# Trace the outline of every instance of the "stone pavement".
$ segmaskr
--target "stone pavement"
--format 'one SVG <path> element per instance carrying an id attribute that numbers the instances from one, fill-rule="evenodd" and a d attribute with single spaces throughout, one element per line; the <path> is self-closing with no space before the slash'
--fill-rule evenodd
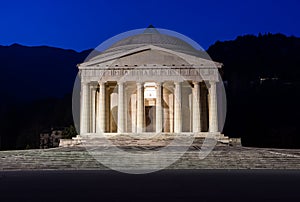
<path id="1" fill-rule="evenodd" d="M 166 168 L 171 169 L 300 169 L 300 150 L 287 149 L 255 148 L 250 148 L 239 146 L 230 146 L 226 144 L 218 143 L 205 159 L 199 159 L 199 144 L 193 144 L 185 154 L 174 163 Z M 85 147 L 79 145 L 74 147 L 63 147 L 47 149 L 22 150 L 6 151 L 0 151 L 0 170 L 99 170 L 107 170 L 108 168 L 100 163 L 89 153 Z M 132 153 L 141 153 L 154 152 L 160 147 L 131 146 L 119 146 L 120 152 L 124 151 Z M 171 157 L 178 154 L 180 151 L 180 147 L 168 151 L 164 158 L 166 159 L 158 159 L 162 162 L 166 161 Z M 130 166 L 124 164 L 118 161 L 119 162 L 114 162 L 118 169 L 131 169 Z M 135 161 L 137 162 L 132 162 L 132 167 L 137 167 L 144 169 L 142 162 Z M 114 159 L 103 156 L 101 157 L 105 158 L 100 161 L 112 163 Z M 97 151 L 92 154 L 101 156 L 101 151 Z"/>

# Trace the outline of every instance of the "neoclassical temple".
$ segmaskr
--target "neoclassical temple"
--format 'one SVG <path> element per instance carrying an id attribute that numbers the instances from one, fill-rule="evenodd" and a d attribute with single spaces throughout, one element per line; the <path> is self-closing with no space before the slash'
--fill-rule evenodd
<path id="1" fill-rule="evenodd" d="M 128 37 L 117 42 L 101 53 L 78 66 L 80 72 L 81 84 L 80 135 L 103 133 L 107 134 L 140 133 L 193 133 L 198 134 L 219 133 L 218 122 L 218 108 L 216 84 L 219 80 L 218 68 L 222 68 L 222 64 L 203 57 L 203 52 L 196 49 L 188 43 L 181 39 L 170 35 L 160 33 L 157 29 L 149 26 L 143 33 Z"/>

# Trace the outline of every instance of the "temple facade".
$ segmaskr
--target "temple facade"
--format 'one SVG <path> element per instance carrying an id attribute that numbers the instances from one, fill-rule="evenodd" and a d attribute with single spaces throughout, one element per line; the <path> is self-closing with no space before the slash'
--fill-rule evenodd
<path id="1" fill-rule="evenodd" d="M 80 135 L 102 133 L 106 134 L 141 133 L 193 133 L 198 134 L 219 133 L 218 120 L 217 83 L 219 79 L 218 69 L 222 67 L 222 64 L 203 57 L 203 53 L 179 38 L 161 33 L 154 28 L 147 28 L 143 33 L 128 37 L 117 42 L 104 51 L 79 65 L 81 84 L 80 103 Z"/>

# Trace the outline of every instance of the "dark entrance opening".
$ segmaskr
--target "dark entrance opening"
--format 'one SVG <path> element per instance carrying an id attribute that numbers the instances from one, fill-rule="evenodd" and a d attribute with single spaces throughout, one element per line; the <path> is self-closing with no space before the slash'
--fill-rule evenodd
<path id="1" fill-rule="evenodd" d="M 155 132 L 155 126 L 156 128 L 155 124 L 156 112 L 156 107 L 154 106 L 145 106 L 145 118 L 146 132 Z"/>

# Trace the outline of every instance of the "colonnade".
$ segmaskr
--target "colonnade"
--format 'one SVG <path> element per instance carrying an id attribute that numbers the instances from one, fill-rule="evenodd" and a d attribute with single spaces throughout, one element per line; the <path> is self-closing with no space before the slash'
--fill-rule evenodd
<path id="1" fill-rule="evenodd" d="M 109 120 L 107 116 L 111 116 L 110 101 L 110 94 L 107 89 L 108 87 L 106 82 L 98 82 L 97 84 L 90 82 L 82 82 L 81 87 L 80 125 L 80 134 L 93 133 L 100 133 L 113 132 L 108 130 Z M 165 93 L 164 83 L 160 82 L 156 82 L 155 85 L 156 92 L 155 105 L 155 128 L 153 132 L 160 133 L 160 132 L 177 133 L 182 133 L 183 121 L 186 115 L 182 110 L 182 99 L 186 99 L 182 94 L 182 82 L 173 82 L 173 94 L 171 98 L 169 94 Z M 144 92 L 145 88 L 143 82 L 136 82 L 135 87 L 136 96 L 134 100 L 132 98 L 131 113 L 136 115 L 131 119 L 132 124 L 130 131 L 127 129 L 128 105 L 127 101 L 130 96 L 126 90 L 127 84 L 126 82 L 118 82 L 116 86 L 117 88 L 117 118 L 116 122 L 117 128 L 117 133 L 125 133 L 129 132 L 137 133 L 141 133 L 145 132 L 145 103 Z M 202 131 L 201 122 L 201 112 L 201 82 L 193 81 L 191 83 L 192 93 L 191 120 L 192 126 L 190 132 L 196 133 L 205 132 L 218 132 L 218 115 L 217 102 L 216 81 L 208 81 L 208 96 L 207 100 L 208 106 L 208 131 Z M 164 104 L 168 97 L 174 105 L 169 104 L 169 110 L 166 111 Z M 165 124 L 167 117 L 171 121 Z"/>

